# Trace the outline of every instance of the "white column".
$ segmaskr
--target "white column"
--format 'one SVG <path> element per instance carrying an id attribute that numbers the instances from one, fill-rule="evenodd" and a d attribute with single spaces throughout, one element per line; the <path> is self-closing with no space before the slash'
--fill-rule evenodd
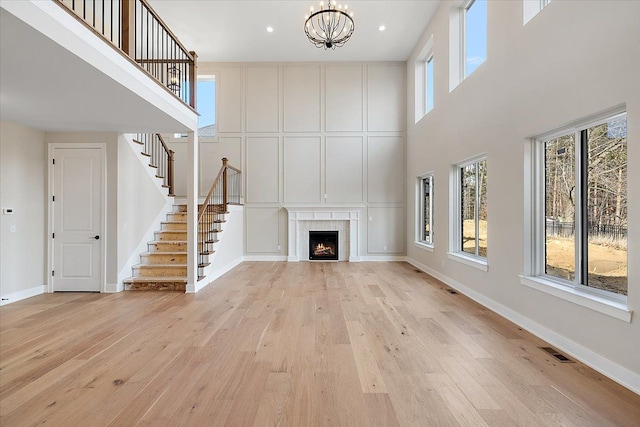
<path id="1" fill-rule="evenodd" d="M 195 293 L 198 279 L 198 255 L 197 232 L 198 197 L 199 155 L 199 148 L 197 131 L 187 132 L 187 166 L 186 170 L 187 176 L 187 255 L 187 280 L 186 293 Z"/>

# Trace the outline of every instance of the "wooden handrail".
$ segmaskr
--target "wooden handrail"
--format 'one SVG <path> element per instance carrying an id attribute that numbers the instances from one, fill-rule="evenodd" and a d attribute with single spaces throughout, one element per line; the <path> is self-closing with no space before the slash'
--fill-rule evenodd
<path id="1" fill-rule="evenodd" d="M 227 211 L 227 206 L 230 202 L 231 196 L 231 204 L 241 204 L 242 200 L 241 193 L 241 170 L 228 164 L 228 158 L 223 158 L 221 167 L 203 203 L 198 212 L 198 228 L 197 232 L 198 238 L 199 255 L 198 263 L 199 267 L 204 267 L 207 263 L 207 256 L 213 252 L 213 245 L 217 238 L 217 234 L 220 230 L 218 226 L 225 221 L 223 216 Z"/>
<path id="2" fill-rule="evenodd" d="M 194 61 L 194 57 L 179 40 L 166 24 L 159 16 L 147 1 L 148 0 L 137 0 L 146 7 L 147 7 L 150 12 L 155 18 L 158 22 L 184 52 L 191 61 Z"/>
<path id="3" fill-rule="evenodd" d="M 197 56 L 195 52 L 187 50 L 184 46 L 151 6 L 147 0 L 76 0 L 71 2 L 63 0 L 52 0 L 85 26 L 99 36 L 131 62 L 139 67 L 151 77 L 167 91 L 195 111 L 196 105 Z M 179 69 L 178 73 L 183 79 L 175 84 L 171 81 L 168 70 L 159 64 L 174 65 Z M 164 43 L 165 35 L 175 48 L 167 54 L 174 57 L 160 58 L 167 45 L 163 44 L 160 50 L 153 42 Z M 152 18 L 151 23 L 147 20 L 146 25 L 147 31 L 143 32 L 146 23 L 140 20 L 143 12 Z M 146 51 L 142 45 L 142 40 L 152 40 L 145 44 Z M 140 16 L 135 15 L 139 4 Z M 136 49 L 140 50 L 141 55 L 137 55 Z M 112 5 L 105 9 L 106 4 Z M 86 13 L 88 9 L 91 13 Z"/>
<path id="4" fill-rule="evenodd" d="M 199 223 L 203 217 L 208 205 L 210 204 L 215 190 L 220 181 L 224 171 L 225 167 L 223 165 L 219 171 L 202 205 L 199 210 L 198 219 Z"/>

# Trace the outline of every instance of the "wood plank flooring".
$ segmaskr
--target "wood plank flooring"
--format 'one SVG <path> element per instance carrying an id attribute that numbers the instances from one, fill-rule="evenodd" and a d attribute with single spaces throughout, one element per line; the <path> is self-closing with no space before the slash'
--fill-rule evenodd
<path id="1" fill-rule="evenodd" d="M 460 294 L 448 293 L 445 285 L 404 263 L 261 263 L 247 261 L 196 295 L 152 292 L 125 292 L 117 294 L 88 294 L 58 293 L 39 296 L 0 308 L 0 423 L 3 427 L 40 425 L 59 426 L 488 426 L 640 426 L 640 397 L 580 363 L 560 363 L 538 347 L 548 345 Z"/>

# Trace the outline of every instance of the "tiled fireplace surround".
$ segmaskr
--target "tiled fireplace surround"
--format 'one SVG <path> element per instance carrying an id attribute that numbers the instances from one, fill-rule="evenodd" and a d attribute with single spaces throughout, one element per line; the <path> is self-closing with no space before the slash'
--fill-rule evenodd
<path id="1" fill-rule="evenodd" d="M 338 261 L 360 262 L 359 251 L 360 232 L 359 227 L 360 208 L 348 207 L 330 207 L 325 208 L 303 207 L 286 207 L 288 214 L 288 262 L 308 261 L 309 231 L 316 231 L 337 230 L 339 234 L 339 246 Z"/>

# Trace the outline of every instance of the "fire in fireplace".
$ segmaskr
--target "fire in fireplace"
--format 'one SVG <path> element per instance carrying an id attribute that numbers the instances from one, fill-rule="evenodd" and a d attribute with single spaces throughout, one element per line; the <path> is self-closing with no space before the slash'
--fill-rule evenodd
<path id="1" fill-rule="evenodd" d="M 338 260 L 338 231 L 309 231 L 309 260 Z"/>

